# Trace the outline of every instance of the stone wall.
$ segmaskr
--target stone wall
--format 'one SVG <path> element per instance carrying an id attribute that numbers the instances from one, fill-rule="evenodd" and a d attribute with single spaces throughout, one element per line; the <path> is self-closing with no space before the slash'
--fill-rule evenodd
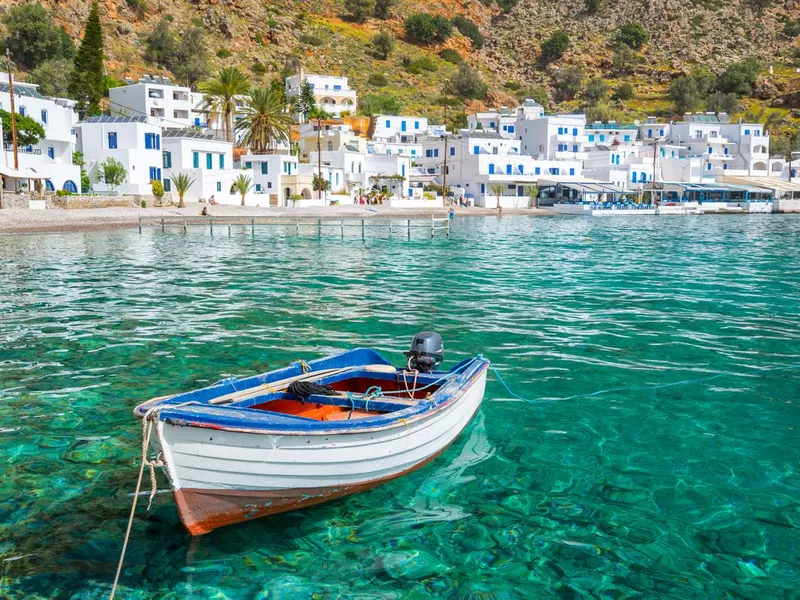
<path id="1" fill-rule="evenodd" d="M 121 207 L 141 207 L 144 200 L 147 207 L 169 206 L 167 195 L 160 201 L 151 195 L 119 195 L 113 196 L 91 195 L 78 195 L 60 196 L 50 193 L 45 193 L 44 198 L 47 208 L 68 209 L 83 209 Z M 29 209 L 29 199 L 41 199 L 40 194 L 15 193 L 3 192 L 3 207 L 7 209 Z"/>
<path id="2" fill-rule="evenodd" d="M 23 208 L 25 209 L 29 208 L 30 195 L 26 194 L 9 192 L 3 191 L 3 201 L 2 206 L 6 209 L 19 209 Z"/>

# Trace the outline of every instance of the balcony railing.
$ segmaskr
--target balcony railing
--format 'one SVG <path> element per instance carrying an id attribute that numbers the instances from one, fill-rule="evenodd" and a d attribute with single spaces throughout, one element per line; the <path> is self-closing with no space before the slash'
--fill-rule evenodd
<path id="1" fill-rule="evenodd" d="M 42 153 L 41 149 L 37 148 L 18 146 L 18 153 L 24 154 L 41 155 Z M 4 147 L 5 151 L 13 151 L 13 144 L 4 143 Z"/>

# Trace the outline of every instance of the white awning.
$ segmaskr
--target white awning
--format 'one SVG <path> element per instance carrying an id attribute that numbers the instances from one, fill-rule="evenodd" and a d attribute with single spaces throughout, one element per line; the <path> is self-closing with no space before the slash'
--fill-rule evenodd
<path id="1" fill-rule="evenodd" d="M 34 169 L 14 169 L 6 165 L 0 164 L 0 175 L 11 178 L 18 179 L 32 179 L 37 180 L 46 179 L 46 177 L 37 173 Z"/>

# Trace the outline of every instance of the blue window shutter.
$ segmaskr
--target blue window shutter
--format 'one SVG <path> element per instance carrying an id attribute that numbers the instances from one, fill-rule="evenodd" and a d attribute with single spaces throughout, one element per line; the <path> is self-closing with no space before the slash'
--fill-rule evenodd
<path id="1" fill-rule="evenodd" d="M 262 162 L 261 165 L 261 173 L 265 175 L 269 174 L 268 173 L 268 163 L 266 162 Z"/>
<path id="2" fill-rule="evenodd" d="M 216 190 L 217 192 L 221 192 L 222 190 L 221 182 L 217 182 L 216 185 Z"/>
<path id="3" fill-rule="evenodd" d="M 212 154 L 208 153 L 206 155 L 206 168 L 210 170 L 211 169 L 213 168 L 213 158 Z"/>
<path id="4" fill-rule="evenodd" d="M 728 168 L 728 164 L 724 164 L 723 166 L 723 170 L 727 170 Z"/>
<path id="5" fill-rule="evenodd" d="M 590 142 L 594 142 L 595 135 L 591 134 L 588 136 L 588 141 Z"/>
<path id="6" fill-rule="evenodd" d="M 417 130 L 421 128 L 420 127 L 419 121 L 415 121 L 414 123 L 414 127 L 416 131 Z"/>
<path id="7" fill-rule="evenodd" d="M 573 128 L 573 136 L 577 136 L 578 134 L 578 130 L 577 128 Z"/>
<path id="8" fill-rule="evenodd" d="M 509 125 L 508 130 L 509 133 L 514 133 L 515 131 L 515 126 L 513 125 Z"/>
<path id="9" fill-rule="evenodd" d="M 404 132 L 405 132 L 407 128 L 406 121 L 401 121 L 401 131 Z"/>
<path id="10" fill-rule="evenodd" d="M 605 136 L 604 134 L 600 134 L 599 139 L 600 141 L 604 141 L 605 140 Z"/>
<path id="11" fill-rule="evenodd" d="M 489 174 L 494 174 L 495 170 L 495 165 L 492 163 L 490 163 L 488 168 L 489 170 Z"/>
<path id="12" fill-rule="evenodd" d="M 506 164 L 506 173 L 507 175 L 511 175 L 512 173 L 512 165 L 508 164 L 507 166 Z"/>
<path id="13" fill-rule="evenodd" d="M 451 147 L 450 150 L 450 156 L 455 156 L 455 147 Z"/>
<path id="14" fill-rule="evenodd" d="M 52 147 L 48 147 L 47 152 L 47 154 L 50 159 L 54 159 L 54 148 Z"/>
<path id="15" fill-rule="evenodd" d="M 635 183 L 636 181 L 637 183 L 637 175 L 635 171 L 633 171 L 631 181 Z"/>
<path id="16" fill-rule="evenodd" d="M 474 154 L 480 154 L 480 147 L 476 145 L 473 149 Z"/>
<path id="17" fill-rule="evenodd" d="M 150 135 L 152 134 L 146 133 L 145 134 L 144 138 L 145 144 L 145 149 L 150 149 L 151 147 L 151 140 Z"/>
<path id="18" fill-rule="evenodd" d="M 404 176 L 405 176 L 406 172 L 405 165 L 404 163 L 402 166 L 401 164 L 401 175 Z"/>
<path id="19" fill-rule="evenodd" d="M 524 165 L 520 164 L 521 165 L 518 165 L 519 172 L 520 174 L 524 174 Z"/>
<path id="20" fill-rule="evenodd" d="M 625 135 L 624 137 L 624 141 L 629 141 L 631 140 L 631 136 L 629 135 Z"/>
<path id="21" fill-rule="evenodd" d="M 19 110 L 19 114 L 22 116 L 26 116 L 26 109 L 24 106 L 20 106 Z"/>
<path id="22" fill-rule="evenodd" d="M 225 156 L 224 154 L 220 154 L 219 157 L 219 169 L 224 169 L 225 167 Z"/>
<path id="23" fill-rule="evenodd" d="M 385 122 L 386 129 L 391 127 L 391 121 L 387 119 Z"/>
<path id="24" fill-rule="evenodd" d="M 434 157 L 438 157 L 439 156 L 438 149 L 439 148 L 435 148 L 434 151 Z"/>
<path id="25" fill-rule="evenodd" d="M 579 150 L 579 146 L 576 144 L 574 144 L 573 147 L 573 152 L 578 152 Z"/>
<path id="26" fill-rule="evenodd" d="M 47 124 L 48 122 L 48 113 L 46 109 L 42 109 L 41 112 L 41 119 L 44 124 Z"/>
<path id="27" fill-rule="evenodd" d="M 709 162 L 707 165 L 707 170 L 711 170 L 712 166 Z"/>
<path id="28" fill-rule="evenodd" d="M 653 133 L 653 131 L 654 130 L 650 129 L 648 131 L 648 137 L 652 137 Z"/>
<path id="29" fill-rule="evenodd" d="M 485 193 L 485 184 L 482 183 L 481 186 L 481 193 Z"/>
<path id="30" fill-rule="evenodd" d="M 570 168 L 569 170 L 569 174 L 572 176 L 576 175 L 575 174 L 575 170 L 574 168 Z"/>
<path id="31" fill-rule="evenodd" d="M 542 172 L 541 171 L 540 167 L 535 167 L 535 174 L 538 175 Z"/>
<path id="32" fill-rule="evenodd" d="M 200 165 L 199 164 L 199 153 L 197 152 L 193 152 L 193 168 L 198 169 Z"/>
<path id="33" fill-rule="evenodd" d="M 160 151 L 161 145 L 160 143 L 161 139 L 160 134 L 156 134 L 155 137 L 155 143 L 156 149 L 159 149 Z"/>
<path id="34" fill-rule="evenodd" d="M 708 147 L 708 153 L 709 155 L 712 154 L 712 147 Z"/>

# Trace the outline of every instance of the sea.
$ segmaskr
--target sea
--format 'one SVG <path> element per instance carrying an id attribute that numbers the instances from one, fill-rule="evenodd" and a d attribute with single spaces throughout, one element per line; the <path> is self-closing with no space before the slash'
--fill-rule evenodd
<path id="1" fill-rule="evenodd" d="M 451 238 L 415 230 L 411 240 L 376 229 L 322 232 L 275 226 L 214 230 L 117 230 L 0 237 L 0 598 L 107 598 L 125 534 L 139 463 L 142 427 L 131 411 L 145 399 L 202 387 L 223 378 L 246 376 L 360 346 L 373 347 L 397 364 L 418 331 L 437 331 L 444 339 L 446 367 L 480 353 L 493 363 L 482 407 L 450 449 L 426 467 L 361 495 L 218 530 L 194 540 L 183 532 L 164 476 L 148 512 L 149 477 L 137 510 L 117 599 L 461 598 L 495 600 L 526 598 L 798 598 L 800 587 L 800 215 L 744 215 L 689 217 L 469 217 L 457 212 Z"/>

